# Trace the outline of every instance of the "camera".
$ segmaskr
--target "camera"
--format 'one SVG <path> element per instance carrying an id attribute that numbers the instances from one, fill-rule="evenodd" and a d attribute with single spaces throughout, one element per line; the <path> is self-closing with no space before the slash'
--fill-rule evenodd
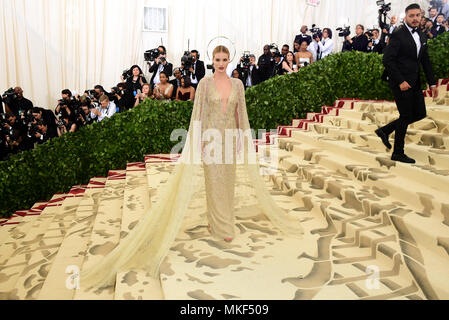
<path id="1" fill-rule="evenodd" d="M 125 81 L 126 81 L 130 78 L 132 77 L 132 73 L 130 69 L 126 69 L 128 70 L 124 70 L 122 74 L 124 82 Z"/>
<path id="2" fill-rule="evenodd" d="M 351 34 L 350 27 L 351 26 L 345 27 L 344 28 L 340 27 L 335 30 L 340 31 L 338 35 L 340 36 L 338 37 L 344 37 L 344 38 L 350 35 Z"/>
<path id="3" fill-rule="evenodd" d="M 312 29 L 310 30 L 313 35 L 313 39 L 320 38 L 321 40 L 322 36 L 322 29 L 318 28 L 314 23 L 312 26 Z"/>
<path id="4" fill-rule="evenodd" d="M 160 52 L 159 52 L 158 48 L 150 50 L 149 50 L 144 53 L 144 58 L 146 62 L 152 62 L 160 56 Z"/>
<path id="5" fill-rule="evenodd" d="M 10 105 L 13 101 L 17 99 L 17 97 L 18 97 L 13 88 L 11 88 L 4 92 L 4 94 L 2 96 L 4 103 Z"/>
<path id="6" fill-rule="evenodd" d="M 183 65 L 183 69 L 186 71 L 187 71 L 191 68 L 192 68 L 194 64 L 193 57 L 189 51 L 185 51 L 183 56 L 181 59 L 181 64 Z"/>
<path id="7" fill-rule="evenodd" d="M 282 55 L 277 45 L 273 43 L 269 47 L 271 54 L 273 58 L 277 56 L 282 56 Z"/>
<path id="8" fill-rule="evenodd" d="M 388 29 L 388 24 L 386 23 L 387 17 L 387 13 L 391 11 L 391 3 L 386 4 L 385 1 L 386 0 L 381 0 L 376 2 L 377 6 L 380 6 L 379 13 L 379 18 L 378 16 L 379 22 L 379 27 L 382 29 Z"/>
<path id="9" fill-rule="evenodd" d="M 97 92 L 94 90 L 87 90 L 84 92 L 86 97 L 90 99 L 89 100 L 97 99 Z"/>
<path id="10" fill-rule="evenodd" d="M 242 57 L 242 62 L 241 60 L 242 66 L 242 68 L 249 69 L 250 65 L 250 53 L 249 51 L 245 51 Z"/>

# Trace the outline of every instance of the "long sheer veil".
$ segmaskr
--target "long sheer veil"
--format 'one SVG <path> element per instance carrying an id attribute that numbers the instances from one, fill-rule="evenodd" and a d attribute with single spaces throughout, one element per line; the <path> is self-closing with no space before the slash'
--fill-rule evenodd
<path id="1" fill-rule="evenodd" d="M 192 199 L 202 199 L 201 193 L 204 189 L 204 171 L 202 167 L 202 146 L 201 133 L 205 112 L 201 112 L 206 108 L 209 81 L 206 77 L 199 83 L 188 133 L 182 154 L 165 186 L 160 191 L 160 196 L 157 202 L 144 215 L 135 228 L 122 240 L 118 246 L 96 265 L 82 272 L 80 282 L 84 288 L 98 288 L 113 285 L 116 279 L 117 273 L 134 269 L 145 270 L 154 278 L 158 277 L 160 266 L 169 251 L 182 227 L 188 228 L 205 222 L 205 215 L 194 217 L 186 217 Z M 244 134 L 242 141 L 243 147 L 237 165 L 237 181 L 244 184 L 247 191 L 244 196 L 256 199 L 258 208 L 271 220 L 273 225 L 287 235 L 302 239 L 303 232 L 299 220 L 293 217 L 278 206 L 268 191 L 264 180 L 261 174 L 247 113 L 244 87 L 241 81 L 237 79 L 232 79 L 238 86 L 238 115 L 239 127 Z M 236 212 L 236 216 L 243 218 L 248 217 L 248 213 Z"/>

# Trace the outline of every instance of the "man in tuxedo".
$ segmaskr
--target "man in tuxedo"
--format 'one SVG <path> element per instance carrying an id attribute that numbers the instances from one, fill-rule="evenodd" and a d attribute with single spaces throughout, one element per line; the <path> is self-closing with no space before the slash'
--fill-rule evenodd
<path id="1" fill-rule="evenodd" d="M 304 25 L 301 28 L 301 34 L 297 35 L 296 36 L 294 42 L 295 43 L 299 43 L 300 45 L 303 41 L 307 41 L 307 43 L 309 46 L 312 41 L 312 37 L 311 36 L 306 34 L 308 30 L 308 27 Z M 298 52 L 298 50 L 293 45 L 294 51 L 294 53 Z"/>
<path id="2" fill-rule="evenodd" d="M 161 72 L 162 72 L 166 73 L 168 77 L 172 76 L 173 72 L 173 65 L 167 61 L 167 52 L 165 47 L 161 45 L 158 49 L 159 53 L 159 57 L 155 60 L 152 66 L 150 67 L 149 72 L 154 74 L 153 75 L 150 82 L 150 83 L 153 89 L 154 85 L 160 83 L 160 79 L 159 76 Z"/>
<path id="3" fill-rule="evenodd" d="M 432 22 L 434 26 L 436 25 L 436 21 L 438 13 L 438 9 L 434 7 L 432 7 L 429 12 L 429 18 Z"/>
<path id="4" fill-rule="evenodd" d="M 192 50 L 191 53 L 193 60 L 193 65 L 189 70 L 190 74 L 190 78 L 192 85 L 195 89 L 196 90 L 199 83 L 205 76 L 206 72 L 204 62 L 199 60 L 199 52 L 196 50 Z"/>
<path id="5" fill-rule="evenodd" d="M 391 36 L 390 41 L 384 52 L 383 63 L 386 69 L 382 79 L 388 80 L 395 97 L 396 103 L 400 116 L 397 120 L 376 131 L 376 133 L 388 149 L 393 148 L 389 142 L 389 135 L 395 132 L 395 145 L 392 160 L 411 164 L 416 163 L 414 159 L 409 158 L 404 152 L 404 141 L 408 126 L 426 117 L 426 108 L 423 93 L 421 88 L 420 71 L 420 64 L 422 65 L 428 81 L 431 86 L 434 98 L 438 96 L 438 92 L 429 57 L 426 38 L 419 28 L 421 17 L 421 11 L 418 4 L 412 4 L 407 7 L 404 25 L 398 28 Z"/>

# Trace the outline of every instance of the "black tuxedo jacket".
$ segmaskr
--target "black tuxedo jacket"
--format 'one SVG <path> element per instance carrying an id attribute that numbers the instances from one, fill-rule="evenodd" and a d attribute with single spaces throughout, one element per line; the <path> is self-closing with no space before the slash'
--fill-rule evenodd
<path id="1" fill-rule="evenodd" d="M 195 72 L 192 76 L 195 80 L 196 77 L 198 79 L 198 83 L 204 78 L 206 73 L 205 66 L 203 61 L 198 60 L 196 63 L 196 67 Z"/>
<path id="2" fill-rule="evenodd" d="M 389 44 L 384 51 L 383 63 L 385 67 L 385 72 L 383 76 L 383 80 L 388 80 L 391 88 L 397 89 L 403 81 L 407 81 L 411 87 L 420 86 L 420 65 L 422 65 L 429 84 L 432 85 L 436 85 L 436 83 L 428 53 L 427 40 L 426 36 L 418 29 L 418 31 L 421 41 L 421 48 L 418 56 L 416 44 L 410 32 L 407 27 L 403 25 L 400 27 L 391 35 Z"/>
<path id="3" fill-rule="evenodd" d="M 154 84 L 154 79 L 157 73 L 160 64 L 155 63 L 150 67 L 149 72 L 152 73 L 153 73 L 150 83 L 152 87 Z M 173 75 L 173 66 L 172 64 L 167 62 L 168 63 L 164 66 L 163 73 L 164 71 L 167 75 L 169 77 Z"/>
<path id="4" fill-rule="evenodd" d="M 249 68 L 248 71 L 245 72 L 244 68 L 241 67 L 241 65 L 240 63 L 237 67 L 237 68 L 241 74 L 243 74 L 242 82 L 243 80 L 245 87 L 246 87 L 247 80 L 250 75 L 251 77 L 251 82 L 253 86 L 257 85 L 257 84 L 261 83 L 261 76 L 260 69 L 258 69 L 254 66 L 252 70 L 252 72 L 251 73 Z"/>
<path id="5" fill-rule="evenodd" d="M 312 37 L 310 35 L 306 35 L 300 34 L 301 35 L 296 35 L 294 42 L 295 43 L 299 43 L 301 46 L 301 43 L 306 40 L 309 46 L 312 41 Z M 295 50 L 294 48 L 294 52 L 297 52 L 296 48 Z M 292 47 L 295 48 L 295 46 Z"/>

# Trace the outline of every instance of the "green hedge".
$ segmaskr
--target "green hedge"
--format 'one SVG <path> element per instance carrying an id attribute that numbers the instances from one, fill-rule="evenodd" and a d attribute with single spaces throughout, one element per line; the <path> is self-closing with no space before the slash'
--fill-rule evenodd
<path id="1" fill-rule="evenodd" d="M 145 154 L 169 153 L 175 143 L 170 141 L 171 131 L 177 128 L 188 128 L 192 110 L 192 103 L 188 102 L 161 103 L 154 101 L 146 101 L 137 108 L 117 115 L 102 122 L 53 140 L 32 150 L 12 157 L 9 161 L 0 163 L 0 216 L 8 217 L 17 210 L 29 208 L 38 201 L 47 201 L 56 193 L 67 193 L 73 185 L 86 184 L 92 177 L 106 176 L 109 170 L 118 169 L 125 169 L 128 162 L 143 161 Z M 307 112 L 319 112 L 322 105 L 332 105 L 338 98 L 379 99 L 393 100 L 391 92 L 386 83 L 380 80 L 383 69 L 380 55 L 355 52 L 346 52 L 332 55 L 294 74 L 274 78 L 247 90 L 247 106 L 252 128 L 269 130 L 283 124 L 290 124 L 293 118 L 304 118 Z M 429 42 L 429 50 L 437 78 L 447 78 L 449 74 L 449 32 Z"/>

